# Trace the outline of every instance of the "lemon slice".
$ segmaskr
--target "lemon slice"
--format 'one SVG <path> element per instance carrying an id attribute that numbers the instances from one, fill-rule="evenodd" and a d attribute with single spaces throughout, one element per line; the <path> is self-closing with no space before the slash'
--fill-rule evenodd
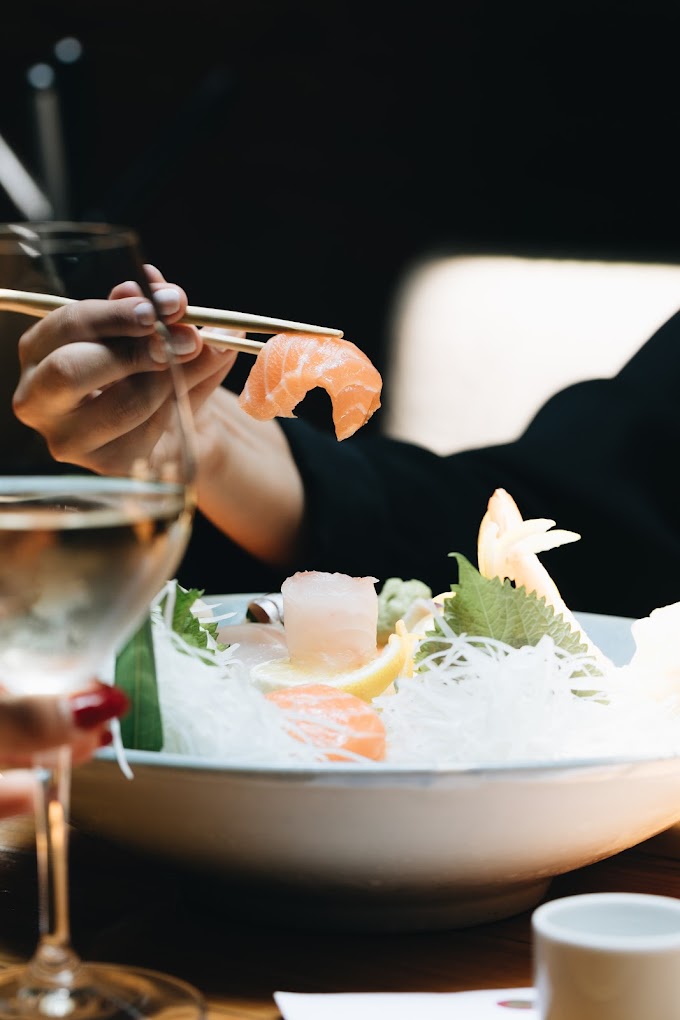
<path id="1" fill-rule="evenodd" d="M 388 642 L 375 658 L 366 664 L 353 670 L 331 673 L 303 668 L 294 664 L 290 659 L 276 659 L 259 663 L 251 668 L 251 680 L 256 687 L 266 692 L 312 683 L 321 683 L 343 690 L 369 702 L 388 688 L 399 675 L 409 675 L 412 670 L 412 649 L 413 639 L 404 628 L 397 625 L 397 631 L 389 637 Z"/>

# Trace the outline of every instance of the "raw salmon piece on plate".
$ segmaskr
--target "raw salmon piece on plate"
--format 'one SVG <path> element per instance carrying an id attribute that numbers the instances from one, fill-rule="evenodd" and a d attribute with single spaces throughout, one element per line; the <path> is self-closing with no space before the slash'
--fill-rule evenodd
<path id="1" fill-rule="evenodd" d="M 384 724 L 377 711 L 360 698 L 322 683 L 312 683 L 271 692 L 264 696 L 283 710 L 292 726 L 291 731 L 297 738 L 324 750 L 324 757 L 329 761 L 346 761 L 357 755 L 377 761 L 383 760 L 386 752 L 386 732 Z"/>
<path id="2" fill-rule="evenodd" d="M 365 354 L 352 342 L 338 338 L 322 338 L 311 335 L 297 335 L 277 334 L 268 340 L 259 352 L 239 398 L 241 408 L 257 420 L 268 420 L 278 417 L 294 417 L 293 410 L 308 392 L 317 386 L 325 389 L 331 398 L 334 427 L 338 441 L 347 438 L 363 426 L 379 407 L 382 382 L 380 374 Z"/>

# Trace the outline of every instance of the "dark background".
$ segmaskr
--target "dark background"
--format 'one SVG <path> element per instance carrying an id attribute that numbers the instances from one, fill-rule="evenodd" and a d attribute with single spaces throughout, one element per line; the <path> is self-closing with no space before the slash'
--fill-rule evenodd
<path id="1" fill-rule="evenodd" d="M 678 5 L 597 0 L 588 3 L 469 0 L 380 4 L 311 0 L 190 0 L 186 3 L 5 0 L 0 51 L 0 132 L 36 175 L 40 167 L 28 67 L 43 60 L 56 68 L 68 147 L 72 215 L 131 223 L 142 233 L 147 257 L 188 290 L 190 301 L 338 326 L 372 356 L 389 381 L 387 316 L 395 290 L 411 264 L 423 255 L 469 248 L 680 261 L 680 195 L 677 148 L 680 81 Z M 83 57 L 70 68 L 54 60 L 53 44 L 70 34 L 83 42 Z M 329 414 L 308 397 L 307 413 L 329 427 Z M 16 218 L 16 210 L 0 190 L 0 219 Z"/>

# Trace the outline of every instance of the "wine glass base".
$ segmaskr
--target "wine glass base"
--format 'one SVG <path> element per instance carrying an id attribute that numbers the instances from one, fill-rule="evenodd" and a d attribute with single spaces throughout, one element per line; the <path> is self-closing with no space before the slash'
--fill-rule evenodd
<path id="1" fill-rule="evenodd" d="M 203 995 L 190 985 L 174 977 L 146 969 L 109 964 L 87 963 L 78 972 L 78 980 L 68 987 L 31 982 L 29 967 L 16 965 L 0 971 L 0 1020 L 102 1020 L 204 1020 L 206 1013 Z"/>

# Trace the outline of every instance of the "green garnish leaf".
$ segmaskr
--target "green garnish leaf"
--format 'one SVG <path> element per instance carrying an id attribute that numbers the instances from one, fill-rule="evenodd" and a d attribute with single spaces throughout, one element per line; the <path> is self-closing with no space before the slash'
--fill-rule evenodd
<path id="1" fill-rule="evenodd" d="M 558 647 L 572 654 L 587 654 L 587 648 L 562 617 L 534 593 L 528 593 L 524 587 L 517 588 L 507 579 L 502 581 L 498 578 L 485 578 L 461 553 L 452 553 L 458 564 L 458 583 L 451 586 L 454 597 L 445 599 L 443 614 L 447 623 L 455 633 L 475 637 L 496 639 L 516 648 L 536 645 L 545 634 L 549 635 Z M 436 638 L 444 632 L 435 620 L 435 629 L 427 634 L 433 638 L 423 642 L 416 658 L 417 662 L 438 650 Z"/>
<path id="2" fill-rule="evenodd" d="M 151 618 L 147 617 L 137 631 L 118 654 L 115 665 L 115 684 L 127 694 L 131 703 L 130 711 L 120 722 L 122 742 L 126 748 L 153 751 L 160 751 L 163 745 L 163 730 L 158 695 Z"/>
<path id="3" fill-rule="evenodd" d="M 169 595 L 165 595 L 153 611 L 117 655 L 115 667 L 115 684 L 128 694 L 131 704 L 130 712 L 121 722 L 121 733 L 124 746 L 129 749 L 160 751 L 163 745 L 163 730 L 158 691 L 153 634 L 154 626 L 166 626 L 162 623 Z M 202 661 L 216 666 L 214 650 L 223 650 L 228 646 L 217 641 L 218 622 L 198 619 L 191 610 L 204 593 L 201 589 L 183 589 L 175 580 L 174 604 L 171 626 L 187 645 L 199 650 Z M 177 651 L 184 651 L 178 643 Z"/>
<path id="4" fill-rule="evenodd" d="M 203 595 L 205 591 L 198 589 L 185 589 L 175 581 L 176 588 L 172 624 L 172 629 L 179 634 L 187 645 L 200 649 L 207 649 L 209 645 L 209 637 L 213 640 L 218 650 L 224 650 L 227 646 L 218 641 L 218 622 L 200 620 L 192 613 L 192 607 Z M 161 614 L 165 608 L 167 595 L 160 603 Z M 205 662 L 214 660 L 206 657 Z"/>

